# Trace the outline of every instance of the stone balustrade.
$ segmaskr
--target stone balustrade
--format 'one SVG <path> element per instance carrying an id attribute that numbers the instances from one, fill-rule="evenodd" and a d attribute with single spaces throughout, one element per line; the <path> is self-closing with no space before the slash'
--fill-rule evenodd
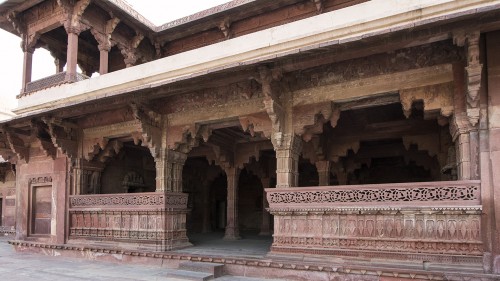
<path id="1" fill-rule="evenodd" d="M 19 95 L 18 98 L 33 92 L 39 91 L 48 88 L 57 86 L 62 84 L 75 82 L 82 81 L 89 78 L 89 77 L 85 75 L 80 73 L 76 73 L 75 77 L 68 77 L 67 72 L 60 72 L 53 75 L 46 77 L 27 83 L 24 89 L 24 92 Z"/>
<path id="2" fill-rule="evenodd" d="M 167 250 L 180 247 L 188 243 L 185 228 L 185 217 L 187 210 L 187 203 L 188 195 L 183 193 L 160 193 L 141 193 L 82 195 L 74 195 L 69 197 L 69 239 L 76 240 L 87 240 L 117 242 L 125 242 L 136 248 L 146 247 L 161 250 Z"/>
<path id="3" fill-rule="evenodd" d="M 274 215 L 275 230 L 272 253 L 304 253 L 347 256 L 367 258 L 386 258 L 390 259 L 428 261 L 443 263 L 473 264 L 480 265 L 482 261 L 481 215 L 482 211 L 479 181 L 458 181 L 365 185 L 288 188 L 266 189 L 270 213 Z"/>

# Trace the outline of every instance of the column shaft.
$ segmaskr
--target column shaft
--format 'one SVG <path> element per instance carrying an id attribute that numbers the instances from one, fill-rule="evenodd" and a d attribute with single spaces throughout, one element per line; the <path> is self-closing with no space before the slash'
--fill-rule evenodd
<path id="1" fill-rule="evenodd" d="M 24 54 L 23 72 L 22 83 L 22 87 L 24 93 L 24 91 L 27 83 L 31 82 L 32 74 L 32 62 L 33 52 L 27 51 L 25 51 Z"/>
<path id="2" fill-rule="evenodd" d="M 67 57 L 67 73 L 66 75 L 68 80 L 72 81 L 76 81 L 77 64 L 78 50 L 78 34 L 69 31 L 68 36 Z"/>
<path id="3" fill-rule="evenodd" d="M 227 169 L 226 168 L 227 182 L 227 222 L 224 239 L 227 240 L 235 240 L 240 239 L 239 231 L 238 212 L 238 183 L 240 170 L 236 167 L 232 167 Z"/>
<path id="4" fill-rule="evenodd" d="M 104 50 L 100 50 L 100 59 L 99 74 L 102 75 L 108 73 L 108 64 L 109 50 L 102 49 Z"/>

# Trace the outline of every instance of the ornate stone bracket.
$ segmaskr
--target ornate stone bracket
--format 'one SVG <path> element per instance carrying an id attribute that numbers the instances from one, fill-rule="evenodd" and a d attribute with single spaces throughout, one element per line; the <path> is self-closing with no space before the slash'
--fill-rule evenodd
<path id="1" fill-rule="evenodd" d="M 467 58 L 466 76 L 467 90 L 467 115 L 470 123 L 474 126 L 479 122 L 479 92 L 481 85 L 482 65 L 480 62 L 479 54 L 480 50 L 479 48 L 480 30 L 474 30 L 472 31 L 459 31 L 454 33 L 454 43 L 459 46 L 466 48 Z"/>
<path id="2" fill-rule="evenodd" d="M 466 134 L 472 130 L 473 128 L 471 124 L 468 119 L 468 117 L 462 114 L 454 114 L 452 120 L 449 124 L 449 128 L 452 139 L 455 143 L 459 135 Z"/>
<path id="3" fill-rule="evenodd" d="M 440 143 L 436 141 L 439 137 L 434 134 L 429 134 L 427 135 L 411 135 L 403 136 L 403 143 L 407 151 L 408 149 L 409 151 L 411 143 L 412 144 L 414 144 L 418 146 L 419 150 L 425 150 L 431 157 L 435 156 L 439 154 L 440 147 Z"/>
<path id="4" fill-rule="evenodd" d="M 312 136 L 315 134 L 321 134 L 323 131 L 323 124 L 329 121 L 334 128 L 337 123 L 340 116 L 340 108 L 331 102 L 323 102 L 325 103 L 307 105 L 303 106 L 298 106 L 293 108 L 293 120 L 294 118 L 293 126 L 295 134 L 302 136 L 303 140 L 307 142 L 311 140 Z"/>
<path id="5" fill-rule="evenodd" d="M 77 142 L 72 139 L 73 129 L 77 128 L 75 124 L 70 123 L 57 118 L 51 117 L 52 118 L 43 117 L 42 120 L 47 126 L 46 131 L 50 135 L 51 139 L 53 145 L 70 158 L 76 157 L 77 153 Z"/>
<path id="6" fill-rule="evenodd" d="M 159 150 L 161 146 L 162 116 L 150 109 L 143 105 L 138 106 L 135 102 L 130 105 L 135 119 L 140 122 L 140 131 L 141 135 L 142 145 L 149 148 L 152 156 L 156 158 L 159 154 Z"/>
<path id="7" fill-rule="evenodd" d="M 46 140 L 41 136 L 44 132 L 46 128 L 45 125 L 37 120 L 32 120 L 30 125 L 31 129 L 31 135 L 29 141 L 25 143 L 28 145 L 32 143 L 37 143 L 39 147 L 44 153 L 47 157 L 51 157 L 54 160 L 57 154 L 57 150 L 52 143 Z"/>
<path id="8" fill-rule="evenodd" d="M 194 125 L 188 125 L 170 126 L 168 129 L 167 141 L 166 145 L 168 149 L 171 149 L 176 151 L 180 151 L 186 153 L 190 151 L 194 147 L 199 146 L 199 141 L 198 136 L 199 126 L 192 124 Z"/>
<path id="9" fill-rule="evenodd" d="M 342 157 L 348 156 L 347 155 L 349 150 L 351 150 L 355 153 L 357 153 L 360 147 L 360 143 L 359 139 L 344 139 L 341 141 L 332 140 L 329 146 L 331 148 L 330 149 L 327 154 L 327 159 L 332 160 L 330 161 L 338 162 L 341 156 Z"/>
<path id="10" fill-rule="evenodd" d="M 315 6 L 318 14 L 322 13 L 324 8 L 323 5 L 323 0 L 310 0 Z"/>
<path id="11" fill-rule="evenodd" d="M 5 137 L 6 142 L 12 152 L 16 155 L 18 160 L 23 160 L 27 162 L 29 161 L 29 136 L 24 136 L 26 135 L 21 136 L 18 134 L 16 134 L 12 128 L 5 128 L 4 126 L 3 130 Z"/>
<path id="12" fill-rule="evenodd" d="M 255 114 L 239 117 L 240 124 L 244 132 L 249 132 L 254 137 L 256 132 L 261 132 L 265 137 L 270 138 L 272 134 L 272 123 L 267 113 L 257 113 Z"/>
<path id="13" fill-rule="evenodd" d="M 231 22 L 229 18 L 225 18 L 218 26 L 220 30 L 224 35 L 226 39 L 230 39 L 232 36 L 232 32 L 230 28 L 231 24 Z"/>
<path id="14" fill-rule="evenodd" d="M 117 140 L 113 140 L 108 142 L 104 149 L 102 149 L 102 150 L 97 157 L 98 161 L 102 163 L 105 163 L 109 159 L 116 156 L 120 151 L 123 146 L 123 143 Z"/>
<path id="15" fill-rule="evenodd" d="M 62 7 L 65 13 L 66 20 L 63 23 L 64 27 L 68 33 L 80 34 L 84 30 L 90 27 L 82 24 L 81 19 L 83 14 L 90 3 L 90 0 L 81 0 L 75 3 L 71 1 L 65 0 L 57 0 L 58 5 Z"/>
<path id="16" fill-rule="evenodd" d="M 409 118 L 411 114 L 412 106 L 413 102 L 420 100 L 424 102 L 424 114 L 428 115 L 433 112 L 439 112 L 441 116 L 447 117 L 451 116 L 454 110 L 453 99 L 453 83 L 443 83 L 445 84 L 440 84 L 402 90 L 399 92 L 400 96 L 400 100 L 403 108 L 404 115 Z"/>
<path id="17" fill-rule="evenodd" d="M 118 43 L 118 46 L 121 52 L 124 57 L 124 62 L 126 65 L 126 67 L 130 67 L 135 65 L 137 61 L 140 57 L 140 55 L 137 48 L 141 42 L 144 38 L 144 36 L 141 32 L 137 31 L 136 30 L 136 35 L 126 44 Z"/>
<path id="18" fill-rule="evenodd" d="M 90 161 L 100 152 L 98 151 L 105 149 L 106 146 L 109 141 L 109 139 L 105 137 L 98 137 L 94 138 L 88 138 L 83 140 L 83 155 L 85 159 L 85 160 Z"/>
<path id="19" fill-rule="evenodd" d="M 98 43 L 98 47 L 100 51 L 107 51 L 109 52 L 111 48 L 114 44 L 111 40 L 111 36 L 116 27 L 120 21 L 120 19 L 116 17 L 113 17 L 113 18 L 107 21 L 105 26 L 104 27 L 103 31 L 99 31 L 95 28 L 91 28 L 91 32 Z"/>

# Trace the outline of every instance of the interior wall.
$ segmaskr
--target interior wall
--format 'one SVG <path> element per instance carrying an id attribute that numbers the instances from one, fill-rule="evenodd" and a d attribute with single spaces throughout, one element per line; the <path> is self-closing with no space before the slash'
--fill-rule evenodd
<path id="1" fill-rule="evenodd" d="M 154 159 L 148 150 L 141 147 L 135 147 L 128 145 L 124 145 L 120 152 L 116 157 L 109 159 L 102 173 L 101 182 L 102 182 L 101 191 L 102 194 L 137 192 L 154 192 L 156 188 L 155 178 L 156 174 Z M 141 186 L 124 186 L 123 183 L 127 174 L 132 172 L 142 176 L 144 184 Z"/>

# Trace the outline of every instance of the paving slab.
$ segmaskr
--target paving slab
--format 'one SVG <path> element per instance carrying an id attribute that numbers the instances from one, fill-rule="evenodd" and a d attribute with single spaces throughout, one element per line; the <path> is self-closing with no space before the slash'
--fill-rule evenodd
<path id="1" fill-rule="evenodd" d="M 21 253 L 14 251 L 13 247 L 6 242 L 13 237 L 8 237 L 0 236 L 0 280 L 5 281 L 93 281 L 158 281 L 178 281 L 179 279 L 167 277 L 169 271 L 175 270 L 159 266 L 137 265 L 129 263 L 116 263 L 64 257 L 55 257 L 32 253 Z M 270 280 L 270 279 L 253 278 L 233 276 L 223 276 L 213 280 L 220 281 L 247 281 Z"/>

